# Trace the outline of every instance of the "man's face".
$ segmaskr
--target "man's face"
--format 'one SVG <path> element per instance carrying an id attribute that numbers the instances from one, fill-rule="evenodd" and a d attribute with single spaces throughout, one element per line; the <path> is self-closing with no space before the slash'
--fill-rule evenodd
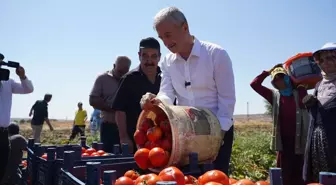
<path id="1" fill-rule="evenodd" d="M 78 106 L 79 109 L 82 109 L 82 104 L 79 103 Z"/>
<path id="2" fill-rule="evenodd" d="M 120 78 L 128 72 L 130 68 L 130 62 L 129 60 L 125 58 L 122 58 L 117 60 L 115 65 L 114 66 L 114 75 L 115 75 L 119 78 Z"/>
<path id="3" fill-rule="evenodd" d="M 161 54 L 160 54 L 159 50 L 151 48 L 141 48 L 139 53 L 139 59 L 141 63 L 141 69 L 146 73 L 156 73 L 157 71 L 158 63 L 160 60 L 160 58 Z"/>
<path id="4" fill-rule="evenodd" d="M 322 71 L 323 71 L 327 74 L 336 73 L 336 50 L 332 50 L 334 51 L 322 51 L 314 58 L 316 63 L 318 64 Z"/>
<path id="5" fill-rule="evenodd" d="M 177 53 L 183 51 L 184 47 L 185 47 L 186 39 L 189 33 L 188 29 L 188 25 L 185 23 L 181 25 L 177 25 L 169 21 L 163 21 L 156 26 L 156 29 L 159 37 L 163 42 L 166 47 L 173 53 Z"/>

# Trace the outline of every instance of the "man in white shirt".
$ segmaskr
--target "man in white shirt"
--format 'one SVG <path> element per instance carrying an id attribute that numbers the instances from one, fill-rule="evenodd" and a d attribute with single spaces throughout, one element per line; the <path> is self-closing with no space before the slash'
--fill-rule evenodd
<path id="1" fill-rule="evenodd" d="M 165 102 L 167 104 L 173 104 L 175 97 L 177 100 L 177 105 L 189 106 L 207 108 L 213 112 L 217 117 L 221 125 L 223 131 L 225 131 L 224 144 L 220 150 L 217 158 L 214 163 L 216 169 L 228 173 L 229 163 L 231 154 L 233 138 L 233 115 L 235 104 L 235 90 L 234 77 L 231 60 L 226 51 L 221 47 L 215 44 L 198 40 L 197 38 L 190 34 L 188 23 L 184 15 L 178 8 L 172 7 L 168 7 L 160 11 L 154 18 L 154 27 L 163 43 L 172 52 L 165 56 L 161 66 L 162 76 L 160 91 L 156 97 L 152 94 L 145 94 L 141 102 L 142 106 L 151 106 L 151 103 Z"/>
<path id="2" fill-rule="evenodd" d="M 10 124 L 11 111 L 12 101 L 12 94 L 27 94 L 32 93 L 34 89 L 31 81 L 27 79 L 24 68 L 20 66 L 16 70 L 16 74 L 20 77 L 21 83 L 17 83 L 12 78 L 7 81 L 0 81 L 0 150 L 3 154 L 0 158 L 0 182 L 3 177 L 6 167 L 8 160 L 9 152 L 10 148 L 8 134 L 8 129 L 7 129 Z"/>

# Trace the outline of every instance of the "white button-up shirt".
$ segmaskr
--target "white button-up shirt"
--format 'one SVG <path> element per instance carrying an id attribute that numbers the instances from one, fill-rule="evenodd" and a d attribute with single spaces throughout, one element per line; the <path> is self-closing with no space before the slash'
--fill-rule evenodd
<path id="1" fill-rule="evenodd" d="M 11 114 L 12 98 L 12 94 L 27 94 L 33 92 L 34 88 L 32 82 L 26 78 L 25 80 L 21 80 L 21 83 L 17 83 L 12 79 L 7 80 L 9 81 L 0 81 L 1 85 L 0 86 L 0 127 L 8 127 L 10 123 Z"/>
<path id="2" fill-rule="evenodd" d="M 221 125 L 222 130 L 227 131 L 230 129 L 233 124 L 233 114 L 236 100 L 235 95 L 235 88 L 234 77 L 231 60 L 227 53 L 224 49 L 217 45 L 207 42 L 200 41 L 195 38 L 193 47 L 190 55 L 187 61 L 177 54 L 171 53 L 165 56 L 161 66 L 162 76 L 160 91 L 156 97 L 167 104 L 172 104 L 176 96 L 177 100 L 177 105 L 190 106 L 210 109 L 217 117 Z"/>

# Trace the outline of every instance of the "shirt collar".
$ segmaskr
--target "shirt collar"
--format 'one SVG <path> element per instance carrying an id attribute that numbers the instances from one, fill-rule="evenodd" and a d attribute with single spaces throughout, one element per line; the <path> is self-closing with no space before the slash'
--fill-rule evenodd
<path id="1" fill-rule="evenodd" d="M 192 50 L 189 57 L 191 56 L 200 57 L 201 49 L 201 44 L 199 40 L 195 37 L 194 38 L 194 46 L 193 44 Z M 178 54 L 173 54 L 173 60 L 175 61 L 179 58 L 183 58 Z"/>

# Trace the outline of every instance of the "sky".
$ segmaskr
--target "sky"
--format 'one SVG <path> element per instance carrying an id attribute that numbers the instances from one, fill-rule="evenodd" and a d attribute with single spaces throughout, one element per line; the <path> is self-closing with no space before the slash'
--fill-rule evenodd
<path id="1" fill-rule="evenodd" d="M 4 54 L 7 60 L 17 61 L 26 69 L 27 77 L 32 80 L 35 88 L 34 93 L 27 95 L 13 95 L 12 117 L 18 118 L 27 117 L 32 104 L 38 99 L 42 99 L 45 93 L 53 93 L 53 98 L 49 105 L 49 117 L 56 119 L 73 119 L 78 101 L 83 101 L 84 107 L 90 114 L 93 110 L 88 101 L 92 86 L 97 75 L 112 68 L 116 55 L 128 55 L 132 60 L 131 69 L 139 65 L 138 52 L 139 41 L 143 38 L 152 36 L 158 38 L 153 26 L 153 18 L 159 10 L 168 6 L 176 6 L 183 11 L 189 23 L 191 33 L 201 40 L 212 42 L 222 46 L 228 53 L 231 58 L 235 75 L 236 93 L 236 99 L 235 114 L 247 114 L 247 102 L 249 102 L 249 114 L 265 113 L 263 98 L 253 91 L 249 84 L 254 78 L 264 70 L 268 70 L 276 64 L 281 63 L 297 53 L 313 51 L 319 48 L 327 42 L 336 42 L 336 1 L 332 0 L 281 0 L 210 0 L 206 1 L 196 0 L 192 1 L 172 0 L 121 1 L 105 0 L 94 1 L 84 0 L 29 0 L 0 0 L 0 53 Z M 11 70 L 11 78 L 18 80 L 15 71 Z M 160 40 L 164 56 L 168 51 Z M 263 83 L 270 88 L 269 79 Z"/>

